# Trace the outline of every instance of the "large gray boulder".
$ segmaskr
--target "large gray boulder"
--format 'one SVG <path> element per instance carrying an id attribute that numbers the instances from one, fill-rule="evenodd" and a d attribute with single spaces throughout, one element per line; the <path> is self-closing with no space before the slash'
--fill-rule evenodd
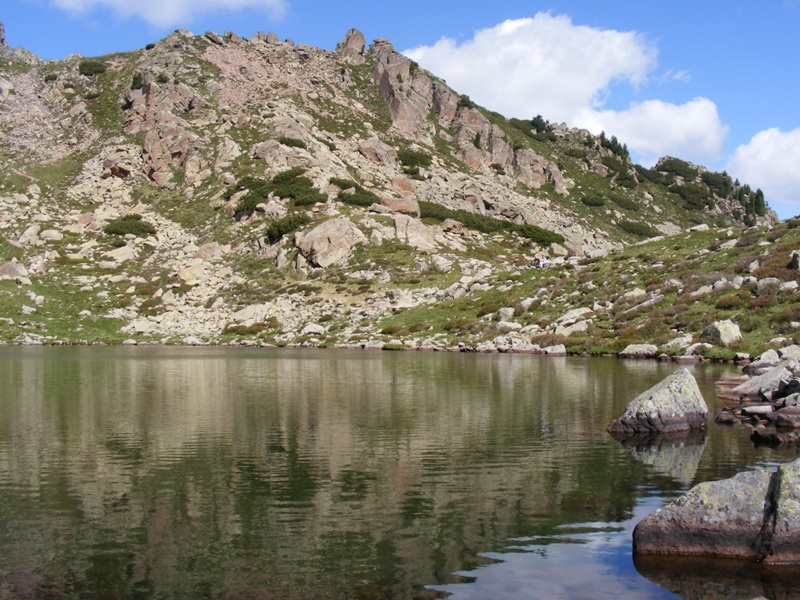
<path id="1" fill-rule="evenodd" d="M 295 234 L 295 244 L 302 254 L 310 263 L 323 268 L 336 264 L 345 264 L 349 258 L 355 245 L 367 242 L 366 238 L 357 226 L 348 219 L 344 218 L 336 218 L 324 222 L 308 231 Z"/>
<path id="2" fill-rule="evenodd" d="M 607 432 L 616 435 L 625 435 L 679 432 L 706 428 L 708 409 L 695 379 L 687 369 L 680 369 L 630 402 L 622 416 L 608 424 Z"/>
<path id="3" fill-rule="evenodd" d="M 767 563 L 789 563 L 800 564 L 800 459 L 772 471 L 757 470 L 741 473 L 730 479 L 699 484 L 682 497 L 649 515 L 638 524 L 633 533 L 633 553 L 650 554 L 697 555 L 758 560 Z"/>
<path id="4" fill-rule="evenodd" d="M 723 345 L 728 346 L 742 339 L 742 335 L 739 326 L 729 319 L 715 322 L 704 330 L 700 337 L 701 340 Z"/>
<path id="5" fill-rule="evenodd" d="M 658 351 L 658 347 L 652 344 L 630 344 L 617 355 L 621 358 L 651 358 L 655 357 Z"/>

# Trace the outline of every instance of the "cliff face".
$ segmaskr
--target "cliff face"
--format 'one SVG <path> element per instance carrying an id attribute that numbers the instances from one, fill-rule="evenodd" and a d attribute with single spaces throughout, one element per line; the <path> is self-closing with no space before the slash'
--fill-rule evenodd
<path id="1" fill-rule="evenodd" d="M 0 170 L 5 184 L 0 193 L 1 263 L 21 265 L 24 280 L 69 283 L 88 296 L 101 286 L 104 296 L 89 308 L 84 297 L 62 316 L 75 340 L 78 314 L 85 310 L 115 321 L 94 322 L 99 338 L 142 335 L 160 339 L 218 339 L 242 324 L 273 330 L 270 340 L 291 341 L 307 323 L 337 312 L 362 315 L 374 329 L 386 313 L 491 290 L 499 274 L 546 254 L 565 262 L 598 256 L 653 235 L 678 233 L 701 224 L 733 226 L 746 220 L 769 222 L 762 194 L 674 158 L 649 171 L 630 163 L 624 145 L 563 125 L 508 119 L 479 107 L 379 39 L 367 49 L 363 35 L 351 29 L 333 53 L 260 33 L 247 40 L 232 33 L 196 35 L 181 30 L 139 51 L 90 59 L 74 55 L 60 62 L 41 62 L 0 42 Z M 295 290 L 298 280 L 312 278 L 320 294 L 309 298 Z M 38 339 L 18 332 L 16 320 L 5 335 L 6 339 Z"/>

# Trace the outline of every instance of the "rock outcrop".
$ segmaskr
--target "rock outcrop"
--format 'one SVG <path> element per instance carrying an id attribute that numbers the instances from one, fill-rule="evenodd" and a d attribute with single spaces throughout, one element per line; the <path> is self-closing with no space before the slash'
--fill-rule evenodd
<path id="1" fill-rule="evenodd" d="M 758 560 L 767 563 L 800 564 L 800 460 L 798 460 L 779 467 L 776 471 L 760 470 L 748 471 L 726 480 L 699 484 L 682 497 L 649 515 L 636 526 L 633 535 L 633 553 L 650 554 L 698 555 Z"/>
<path id="2" fill-rule="evenodd" d="M 680 369 L 630 402 L 622 416 L 609 424 L 607 428 L 608 432 L 615 435 L 624 435 L 673 433 L 706 428 L 708 408 L 693 376 L 685 369 Z"/>

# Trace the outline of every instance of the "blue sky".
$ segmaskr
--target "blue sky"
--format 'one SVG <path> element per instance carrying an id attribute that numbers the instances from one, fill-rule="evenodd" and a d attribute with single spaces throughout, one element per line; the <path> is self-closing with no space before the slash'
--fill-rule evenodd
<path id="1" fill-rule="evenodd" d="M 360 29 L 369 40 L 382 36 L 471 99 L 505 115 L 526 118 L 541 114 L 545 119 L 615 135 L 630 148 L 635 161 L 650 167 L 659 156 L 672 155 L 722 171 L 764 190 L 768 203 L 783 219 L 800 214 L 800 18 L 800 0 L 730 0 L 726 3 L 678 0 L 658 3 L 616 0 L 572 1 L 437 2 L 412 0 L 398 4 L 308 0 L 4 0 L 0 15 L 10 47 L 21 46 L 46 59 L 59 59 L 71 53 L 93 56 L 139 48 L 180 28 L 196 33 L 233 31 L 246 38 L 258 31 L 275 31 L 279 37 L 332 49 L 351 26 Z"/>

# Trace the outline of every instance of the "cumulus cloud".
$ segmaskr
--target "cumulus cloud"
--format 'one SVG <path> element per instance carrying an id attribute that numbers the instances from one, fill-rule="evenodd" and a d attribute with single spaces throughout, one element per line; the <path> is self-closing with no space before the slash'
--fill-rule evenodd
<path id="1" fill-rule="evenodd" d="M 281 18 L 287 9 L 287 0 L 127 0 L 52 0 L 55 6 L 76 14 L 81 14 L 97 8 L 108 9 L 124 18 L 133 17 L 139 18 L 156 27 L 169 27 L 186 23 L 201 14 L 244 9 L 246 8 L 263 10 L 274 18 Z"/>
<path id="2" fill-rule="evenodd" d="M 619 111 L 585 108 L 576 112 L 573 125 L 591 130 L 611 132 L 628 145 L 638 163 L 651 167 L 659 157 L 671 155 L 692 161 L 701 162 L 719 158 L 728 130 L 719 117 L 716 104 L 705 98 L 699 97 L 681 105 L 655 100 L 632 104 L 627 110 Z"/>
<path id="3" fill-rule="evenodd" d="M 404 53 L 432 72 L 444 76 L 453 89 L 467 93 L 477 102 L 509 116 L 530 118 L 540 114 L 551 120 L 568 120 L 581 108 L 600 105 L 609 85 L 622 80 L 635 86 L 642 83 L 655 65 L 656 49 L 642 35 L 632 32 L 621 32 L 574 25 L 568 16 L 553 16 L 548 13 L 538 13 L 535 17 L 506 21 L 494 27 L 478 31 L 472 40 L 459 44 L 446 37 L 432 46 L 424 46 L 409 50 Z"/>
<path id="4" fill-rule="evenodd" d="M 728 172 L 741 181 L 762 189 L 769 205 L 783 217 L 789 217 L 800 214 L 800 146 L 800 128 L 785 132 L 775 128 L 770 128 L 755 135 L 748 143 L 739 146 L 729 161 L 727 167 Z"/>
<path id="5" fill-rule="evenodd" d="M 728 128 L 720 120 L 716 105 L 706 98 L 697 98 L 682 104 L 651 100 L 634 103 L 626 108 L 613 110 L 606 106 L 612 102 L 619 103 L 614 94 L 623 86 L 633 91 L 641 90 L 657 66 L 657 48 L 640 33 L 600 29 L 572 24 L 570 17 L 539 13 L 535 17 L 506 21 L 494 27 L 478 31 L 471 40 L 460 43 L 445 37 L 434 45 L 415 48 L 404 53 L 429 70 L 444 77 L 456 91 L 467 94 L 478 103 L 507 116 L 530 118 L 539 114 L 551 121 L 614 135 L 628 146 L 635 159 L 646 164 L 668 154 L 700 162 L 719 159 Z M 690 75 L 685 71 L 668 71 L 659 78 L 686 83 Z"/>

